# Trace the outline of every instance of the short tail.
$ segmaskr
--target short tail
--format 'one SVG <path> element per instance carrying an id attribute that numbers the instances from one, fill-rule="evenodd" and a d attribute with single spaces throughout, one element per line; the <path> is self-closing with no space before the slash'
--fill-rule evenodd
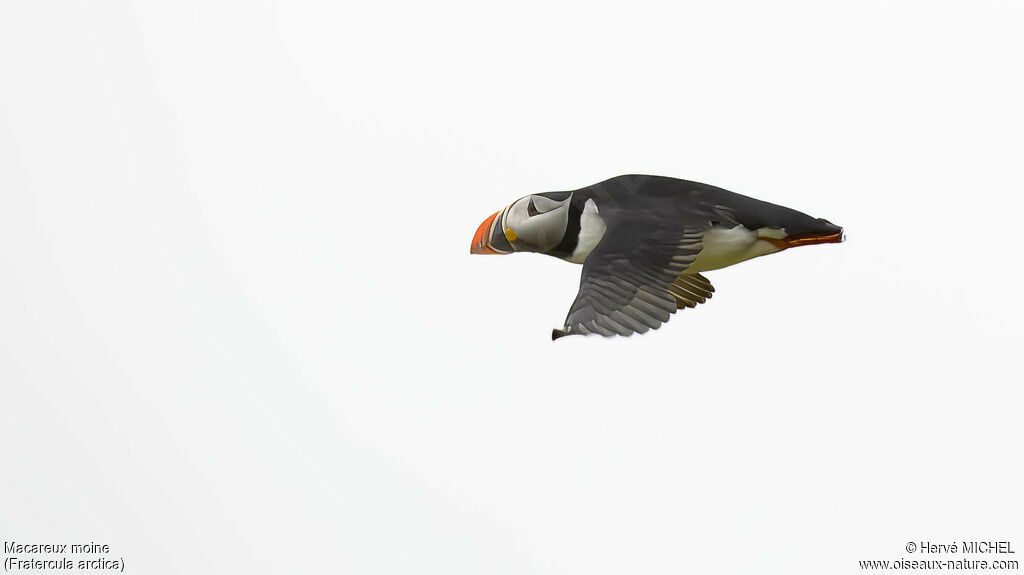
<path id="1" fill-rule="evenodd" d="M 777 239 L 769 238 L 760 238 L 763 240 L 770 242 L 781 250 L 799 246 L 830 243 L 840 243 L 844 242 L 846 238 L 844 229 L 820 218 L 818 221 L 822 224 L 819 229 L 786 236 L 787 237 Z"/>

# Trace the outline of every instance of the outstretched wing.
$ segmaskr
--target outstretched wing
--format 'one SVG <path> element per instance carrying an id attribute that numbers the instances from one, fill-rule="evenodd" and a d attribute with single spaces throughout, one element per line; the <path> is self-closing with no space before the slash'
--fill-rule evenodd
<path id="1" fill-rule="evenodd" d="M 710 298 L 714 289 L 709 281 L 701 275 L 685 273 L 702 249 L 702 239 L 711 222 L 698 221 L 668 226 L 654 224 L 650 218 L 642 221 L 622 221 L 609 228 L 601 242 L 584 262 L 579 292 L 570 310 L 563 330 L 553 330 L 552 339 L 568 335 L 596 333 L 605 336 L 621 335 L 626 336 L 659 328 L 680 307 L 694 307 Z"/>

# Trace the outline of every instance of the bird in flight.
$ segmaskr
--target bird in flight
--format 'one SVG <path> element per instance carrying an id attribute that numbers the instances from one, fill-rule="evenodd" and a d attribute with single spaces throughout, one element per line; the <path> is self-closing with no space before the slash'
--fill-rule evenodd
<path id="1" fill-rule="evenodd" d="M 471 254 L 507 254 L 515 252 L 538 252 L 583 265 L 579 291 L 562 328 L 552 330 L 552 340 L 569 335 L 627 336 L 661 327 L 678 308 L 692 308 L 710 298 L 715 289 L 701 273 L 798 246 L 842 242 L 845 238 L 843 229 L 826 220 L 705 184 L 661 176 L 625 175 L 573 191 L 539 193 L 525 196 L 484 220 L 474 235 Z"/>

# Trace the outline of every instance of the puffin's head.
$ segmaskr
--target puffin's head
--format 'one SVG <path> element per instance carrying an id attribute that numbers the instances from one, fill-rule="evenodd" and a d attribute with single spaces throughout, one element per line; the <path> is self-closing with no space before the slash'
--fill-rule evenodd
<path id="1" fill-rule="evenodd" d="M 546 252 L 559 245 L 565 234 L 568 222 L 571 192 L 551 192 L 525 196 L 484 220 L 475 233 L 471 247 L 471 254 L 506 254 L 514 252 Z"/>

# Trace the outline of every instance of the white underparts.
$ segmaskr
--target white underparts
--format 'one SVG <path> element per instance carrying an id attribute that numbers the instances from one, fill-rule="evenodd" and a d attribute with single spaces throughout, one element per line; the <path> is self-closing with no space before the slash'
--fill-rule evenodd
<path id="1" fill-rule="evenodd" d="M 778 229 L 762 228 L 754 232 L 740 225 L 733 228 L 712 228 L 703 235 L 702 249 L 695 261 L 688 268 L 685 273 L 694 273 L 724 268 L 746 260 L 780 251 L 778 247 L 761 238 L 781 239 L 787 236 L 786 231 Z"/>
<path id="2" fill-rule="evenodd" d="M 601 240 L 606 230 L 606 226 L 599 214 L 598 208 L 592 199 L 588 199 L 585 204 L 580 219 L 580 229 L 578 243 L 572 254 L 563 259 L 570 262 L 582 264 Z"/>

